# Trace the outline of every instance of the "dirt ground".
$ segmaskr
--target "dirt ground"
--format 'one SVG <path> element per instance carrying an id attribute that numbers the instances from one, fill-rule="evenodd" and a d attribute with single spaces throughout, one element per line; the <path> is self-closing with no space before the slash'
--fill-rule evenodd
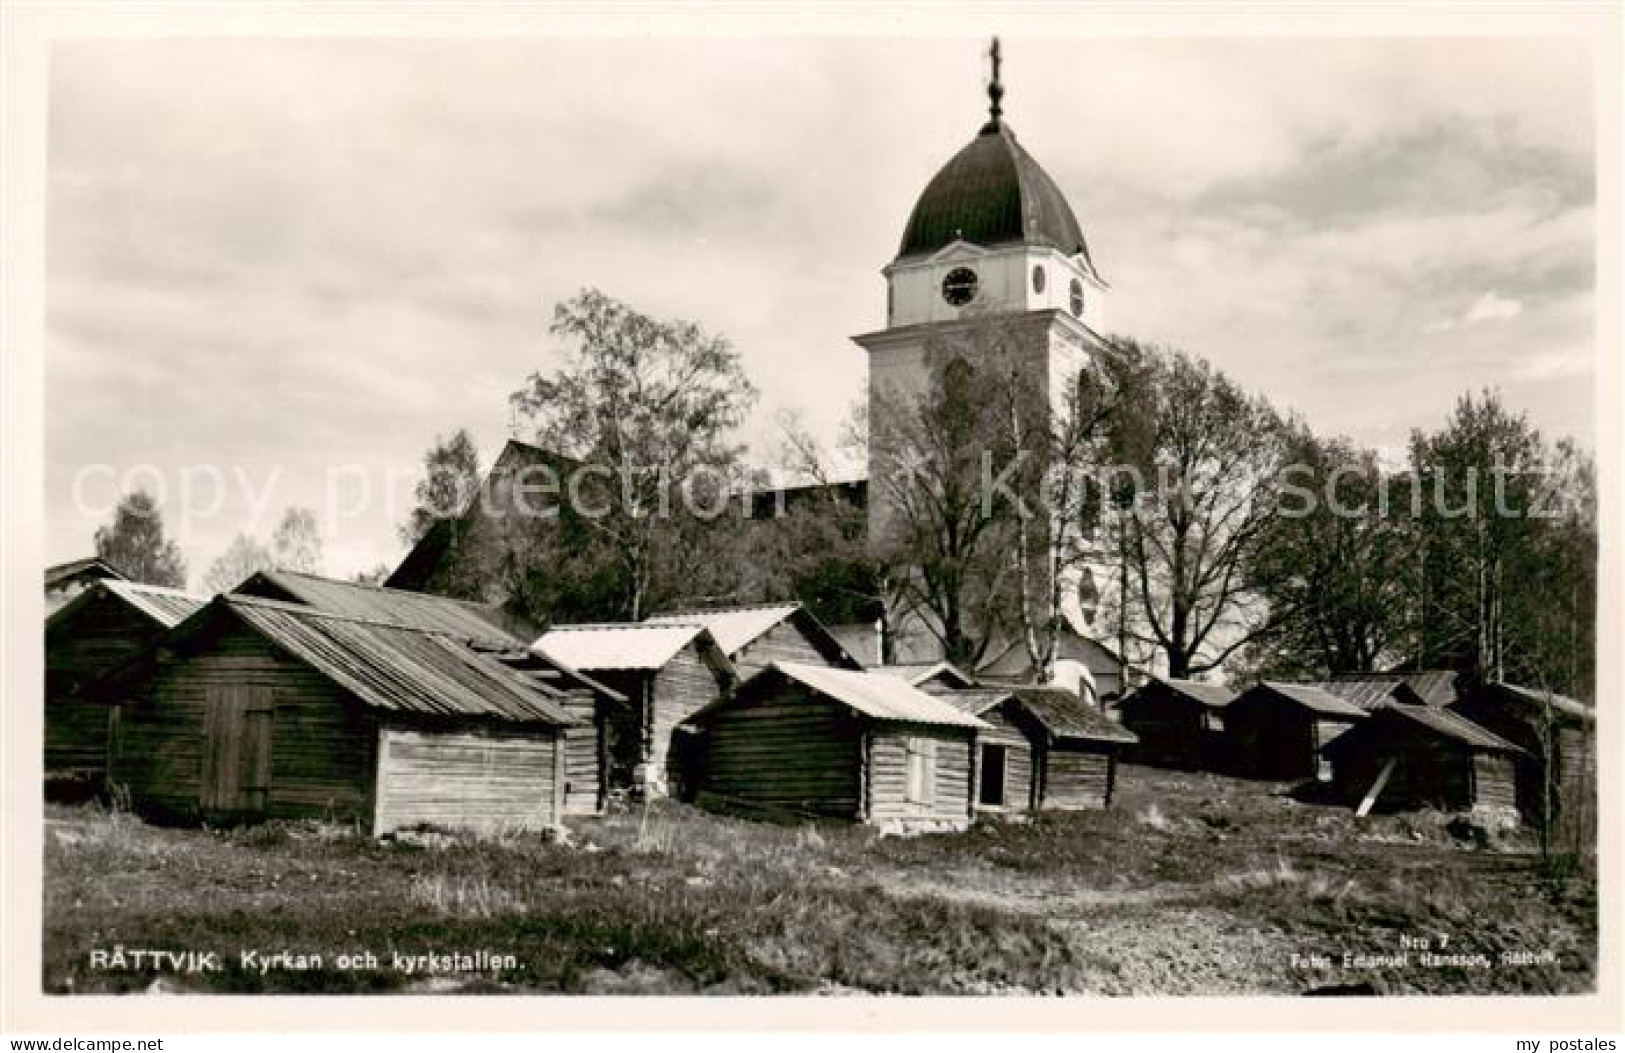
<path id="1" fill-rule="evenodd" d="M 93 805 L 47 809 L 43 988 L 51 992 L 180 991 L 957 994 L 1300 994 L 1329 989 L 1373 994 L 1576 993 L 1595 987 L 1597 886 L 1589 865 L 1555 865 L 1518 836 L 1465 837 L 1440 814 L 1355 818 L 1342 808 L 1298 803 L 1279 786 L 1129 766 L 1110 810 L 981 823 L 964 834 L 896 838 L 849 826 L 788 827 L 713 816 L 679 804 L 574 823 L 563 840 L 531 835 L 485 838 L 433 834 L 376 842 L 336 823 L 282 823 L 226 830 L 158 828 Z"/>

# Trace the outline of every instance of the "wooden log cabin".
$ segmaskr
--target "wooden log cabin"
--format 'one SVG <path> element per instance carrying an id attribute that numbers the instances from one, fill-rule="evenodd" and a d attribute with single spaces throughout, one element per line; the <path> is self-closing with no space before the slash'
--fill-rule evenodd
<path id="1" fill-rule="evenodd" d="M 1039 801 L 1038 759 L 1040 730 L 1016 700 L 1009 688 L 970 688 L 930 692 L 934 696 L 990 726 L 976 734 L 972 758 L 973 806 L 977 812 L 997 814 L 1026 812 L 1037 808 Z"/>
<path id="2" fill-rule="evenodd" d="M 730 694 L 699 711 L 690 720 L 699 733 L 698 800 L 705 806 L 767 818 L 845 820 L 869 824 L 891 833 L 965 829 L 974 815 L 972 772 L 974 736 L 994 730 L 989 724 L 896 678 L 824 666 L 774 663 Z"/>
<path id="3" fill-rule="evenodd" d="M 1522 749 L 1446 708 L 1391 703 L 1378 706 L 1361 722 L 1329 743 L 1323 751 L 1331 761 L 1334 786 L 1346 801 L 1359 804 L 1360 810 L 1404 811 L 1425 808 L 1468 813 L 1495 825 L 1517 824 L 1516 765 Z"/>
<path id="4" fill-rule="evenodd" d="M 1135 741 L 1133 735 L 1071 691 L 1058 687 L 1031 686 L 1014 688 L 988 687 L 939 692 L 936 696 L 990 725 L 990 730 L 977 733 L 973 758 L 976 810 L 991 813 L 1102 808 L 1109 805 L 1115 792 L 1118 752 Z"/>
<path id="5" fill-rule="evenodd" d="M 45 625 L 45 664 L 46 680 L 44 722 L 45 773 L 54 782 L 71 781 L 83 787 L 94 787 L 106 772 L 110 708 L 107 701 L 86 689 L 104 675 L 145 651 L 160 635 L 203 607 L 208 600 L 176 590 L 112 578 L 99 578 L 49 615 Z"/>
<path id="6" fill-rule="evenodd" d="M 1136 745 L 1136 735 L 1075 694 L 1061 688 L 1037 686 L 1014 688 L 1015 702 L 1040 732 L 1036 739 L 1036 807 L 1041 810 L 1072 810 L 1109 807 L 1115 795 L 1120 754 Z"/>
<path id="7" fill-rule="evenodd" d="M 1597 818 L 1596 715 L 1593 708 L 1574 698 L 1499 681 L 1459 684 L 1459 695 L 1450 709 L 1525 751 L 1519 759 L 1517 796 L 1520 812 L 1527 821 L 1569 834 L 1581 844 L 1594 844 Z"/>
<path id="8" fill-rule="evenodd" d="M 748 679 L 776 661 L 810 664 L 825 664 L 835 668 L 860 669 L 861 665 L 810 612 L 797 602 L 759 605 L 703 608 L 657 614 L 645 619 L 645 623 L 673 625 L 692 624 L 704 625 L 729 660 L 740 680 Z"/>
<path id="9" fill-rule="evenodd" d="M 721 697 L 738 681 L 733 667 L 709 631 L 700 624 L 608 623 L 556 626 L 537 639 L 532 649 L 609 686 L 629 701 L 613 731 L 608 783 L 612 791 L 628 791 L 656 796 L 686 796 L 691 741 L 679 737 L 678 727 L 698 710 Z"/>
<path id="10" fill-rule="evenodd" d="M 236 594 L 300 603 L 336 614 L 448 634 L 467 641 L 531 676 L 565 689 L 564 705 L 581 722 L 565 730 L 569 768 L 567 814 L 589 814 L 601 809 L 609 789 L 608 775 L 617 732 L 626 722 L 629 704 L 625 696 L 581 671 L 535 653 L 529 645 L 538 632 L 534 626 L 497 605 L 396 588 L 366 585 L 290 571 L 270 570 L 256 573 L 236 588 Z"/>
<path id="11" fill-rule="evenodd" d="M 1153 677 L 1149 682 L 1126 697 L 1117 706 L 1118 721 L 1138 738 L 1129 758 L 1146 765 L 1187 770 L 1213 770 L 1221 765 L 1223 757 L 1224 711 L 1234 697 L 1234 693 L 1219 685 L 1190 680 Z"/>
<path id="12" fill-rule="evenodd" d="M 299 604 L 226 594 L 166 634 L 149 654 L 115 672 L 100 685 L 118 705 L 108 779 L 126 788 L 134 808 L 146 815 L 179 820 L 323 817 L 357 822 L 375 835 L 416 826 L 479 829 L 531 829 L 555 825 L 567 815 L 598 810 L 602 750 L 594 734 L 566 737 L 569 728 L 593 727 L 584 715 L 596 711 L 604 692 L 533 655 L 487 649 L 449 633 L 336 615 Z"/>
<path id="13" fill-rule="evenodd" d="M 1322 755 L 1323 748 L 1367 716 L 1367 710 L 1313 685 L 1263 681 L 1242 693 L 1224 708 L 1226 753 L 1231 773 L 1253 779 L 1331 781 L 1331 763 Z"/>

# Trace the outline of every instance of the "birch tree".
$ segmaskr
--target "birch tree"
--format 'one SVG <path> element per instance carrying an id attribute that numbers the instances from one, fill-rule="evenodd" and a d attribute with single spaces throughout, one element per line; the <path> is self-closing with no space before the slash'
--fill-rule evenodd
<path id="1" fill-rule="evenodd" d="M 742 451 L 736 433 L 756 395 L 730 342 L 689 321 L 656 319 L 591 288 L 555 308 L 550 333 L 567 343 L 565 366 L 555 371 L 534 373 L 510 398 L 517 416 L 528 424 L 538 445 L 576 461 L 575 477 L 593 480 L 592 488 L 565 486 L 567 496 L 595 492 L 590 508 L 577 508 L 579 522 L 594 544 L 561 553 L 573 565 L 556 569 L 595 581 L 607 607 L 600 616 L 640 619 L 654 606 L 709 587 L 695 582 L 719 562 L 702 548 L 705 532 L 696 530 L 694 510 L 709 513 L 722 505 Z"/>
<path id="2" fill-rule="evenodd" d="M 97 556 L 132 580 L 154 585 L 180 588 L 186 585 L 186 563 L 175 543 L 165 536 L 161 514 L 155 499 L 144 490 L 136 490 L 124 496 L 116 507 L 112 522 L 96 530 L 93 539 Z"/>

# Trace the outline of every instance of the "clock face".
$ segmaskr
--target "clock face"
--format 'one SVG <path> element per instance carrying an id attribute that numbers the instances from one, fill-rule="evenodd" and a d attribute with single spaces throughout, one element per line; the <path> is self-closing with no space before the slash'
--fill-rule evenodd
<path id="1" fill-rule="evenodd" d="M 1032 283 L 1034 294 L 1042 294 L 1046 286 L 1046 273 L 1042 265 L 1035 265 L 1032 274 Z"/>
<path id="2" fill-rule="evenodd" d="M 942 286 L 942 294 L 946 302 L 954 306 L 962 306 L 970 302 L 976 296 L 978 280 L 976 273 L 968 268 L 961 267 L 950 271 L 944 279 Z"/>
<path id="3" fill-rule="evenodd" d="M 1080 279 L 1073 279 L 1070 285 L 1070 308 L 1075 317 L 1082 317 L 1084 306 L 1084 290 Z"/>

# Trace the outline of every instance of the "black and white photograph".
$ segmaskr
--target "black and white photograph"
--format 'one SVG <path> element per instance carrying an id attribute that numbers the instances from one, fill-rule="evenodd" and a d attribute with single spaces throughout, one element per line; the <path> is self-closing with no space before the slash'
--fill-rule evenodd
<path id="1" fill-rule="evenodd" d="M 1080 4 L 1059 25 L 970 7 L 935 32 L 923 7 L 863 33 L 723 16 L 601 27 L 335 32 L 96 33 L 94 22 L 41 48 L 37 374 L 8 352 L 8 404 L 34 404 L 39 429 L 6 456 L 38 459 L 8 495 L 6 579 L 8 814 L 38 837 L 32 964 L 8 980 L 71 1020 L 75 1003 L 231 1005 L 254 996 L 425 996 L 442 1004 L 606 995 L 657 1008 L 666 996 L 821 997 L 832 1020 L 866 999 L 1156 999 L 1337 996 L 1340 1010 L 1476 995 L 1514 1003 L 1606 996 L 1606 847 L 1617 836 L 1618 426 L 1617 264 L 1618 172 L 1618 8 L 1600 4 L 1541 32 L 1275 30 L 1106 32 Z"/>

